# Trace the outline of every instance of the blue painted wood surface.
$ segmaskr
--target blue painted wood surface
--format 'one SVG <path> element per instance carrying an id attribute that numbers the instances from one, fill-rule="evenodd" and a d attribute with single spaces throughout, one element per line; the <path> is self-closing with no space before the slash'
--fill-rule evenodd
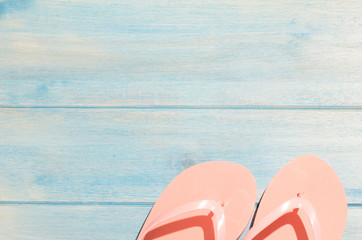
<path id="1" fill-rule="evenodd" d="M 211 160 L 225 160 L 239 163 L 250 169 L 256 177 L 260 196 L 275 173 L 287 162 L 297 156 L 304 154 L 315 154 L 325 159 L 335 168 L 343 183 L 350 203 L 362 203 L 361 188 L 360 141 L 362 126 L 357 120 L 362 118 L 362 111 L 342 110 L 290 110 L 184 109 L 76 109 L 31 108 L 29 109 L 4 109 L 0 114 L 0 127 L 2 160 L 1 181 L 4 185 L 1 200 L 28 201 L 155 201 L 165 186 L 184 169 L 198 163 Z"/>
<path id="2" fill-rule="evenodd" d="M 0 239 L 134 239 L 153 203 L 166 185 L 182 170 L 197 163 L 210 160 L 226 160 L 243 164 L 253 172 L 257 180 L 259 197 L 270 180 L 281 166 L 298 155 L 309 153 L 317 155 L 328 161 L 339 175 L 345 187 L 349 205 L 349 215 L 344 239 L 361 239 L 362 205 L 362 147 L 362 44 L 362 2 L 326 1 L 259 1 L 217 0 L 212 2 L 199 0 L 174 1 L 152 0 L 148 1 L 52 0 L 0 0 Z"/>

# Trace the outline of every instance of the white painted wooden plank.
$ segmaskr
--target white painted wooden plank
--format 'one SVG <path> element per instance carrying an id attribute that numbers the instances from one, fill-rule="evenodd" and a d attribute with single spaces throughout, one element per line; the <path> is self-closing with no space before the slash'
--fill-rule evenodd
<path id="1" fill-rule="evenodd" d="M 46 240 L 50 239 L 57 240 L 64 240 L 68 239 L 81 240 L 88 240 L 92 239 L 107 240 L 126 240 L 135 239 L 140 228 L 149 210 L 149 207 L 141 207 L 133 206 L 129 207 L 121 206 L 57 206 L 17 205 L 15 206 L 0 206 L 0 239 L 15 240 Z"/>
<path id="2" fill-rule="evenodd" d="M 362 223 L 362 208 L 360 207 L 350 207 L 348 210 L 348 215 L 346 227 L 343 237 L 343 239 L 361 239 L 362 235 L 361 231 Z"/>
<path id="3" fill-rule="evenodd" d="M 42 0 L 4 1 L 0 4 L 0 105 L 67 105 L 127 105 L 328 105 L 362 105 L 361 89 L 362 59 L 361 51 L 362 19 L 362 1 L 351 2 L 322 0 L 311 3 L 303 1 L 289 1 L 282 4 L 278 1 L 253 1 L 227 0 L 206 1 L 198 0 L 176 1 L 152 0 L 148 1 L 132 0 L 123 1 L 77 0 L 62 1 Z"/>
<path id="4" fill-rule="evenodd" d="M 361 175 L 362 169 L 361 157 L 362 153 L 362 111 L 323 110 L 234 110 L 181 109 L 175 110 L 161 109 L 3 109 L 0 112 L 0 150 L 1 154 L 0 183 L 0 200 L 7 201 L 155 201 L 161 192 L 174 177 L 184 169 L 196 163 L 213 160 L 223 160 L 237 162 L 249 168 L 256 177 L 260 195 L 276 172 L 287 162 L 297 156 L 304 154 L 314 154 L 323 158 L 330 163 L 339 175 L 344 186 L 350 203 L 362 203 Z"/>
<path id="5" fill-rule="evenodd" d="M 173 106 L 177 107 L 188 106 L 225 107 L 296 107 L 300 106 L 307 107 L 351 106 L 362 108 L 362 82 L 326 81 L 304 81 L 295 82 L 287 80 L 250 79 L 246 81 L 200 81 L 194 80 L 185 81 L 159 80 L 153 77 L 146 77 L 141 81 L 126 80 L 115 78 L 108 80 L 107 75 L 96 80 L 63 80 L 63 77 L 56 74 L 59 80 L 40 79 L 20 80 L 0 80 L 0 107 L 35 106 L 63 106 L 81 107 L 86 106 L 102 107 L 109 106 L 113 107 L 122 106 Z"/>
<path id="6" fill-rule="evenodd" d="M 50 239 L 59 240 L 66 240 L 70 239 L 79 240 L 124 240 L 135 239 L 140 228 L 151 207 L 131 206 L 72 206 L 14 205 L 12 206 L 0 206 L 0 238 L 10 240 L 46 240 Z M 362 217 L 362 208 L 348 208 L 348 218 L 343 240 L 357 240 L 361 239 Z"/>

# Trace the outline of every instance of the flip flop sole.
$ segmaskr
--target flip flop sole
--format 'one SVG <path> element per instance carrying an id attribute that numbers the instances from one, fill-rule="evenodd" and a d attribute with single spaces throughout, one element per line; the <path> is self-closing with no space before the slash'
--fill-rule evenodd
<path id="1" fill-rule="evenodd" d="M 223 201 L 225 231 L 226 239 L 234 240 L 238 238 L 246 227 L 252 215 L 256 200 L 256 183 L 254 178 L 248 169 L 238 164 L 229 162 L 216 161 L 198 164 L 185 170 L 176 177 L 167 187 L 160 196 L 150 212 L 138 236 L 142 235 L 146 228 L 158 217 L 181 206 L 191 202 L 206 200 Z M 191 226 L 180 230 L 177 229 L 166 234 L 158 234 L 157 239 L 161 240 L 204 239 L 205 235 L 203 229 L 199 227 L 203 224 L 196 221 L 206 221 L 201 219 L 196 218 L 194 223 L 190 223 Z"/>
<path id="2" fill-rule="evenodd" d="M 254 217 L 253 226 L 257 225 L 262 219 L 279 206 L 291 199 L 301 195 L 311 203 L 319 220 L 323 240 L 340 240 L 343 234 L 347 216 L 347 201 L 343 186 L 334 170 L 324 161 L 317 157 L 310 155 L 306 155 L 297 158 L 288 163 L 274 176 L 263 195 Z M 300 210 L 298 219 L 292 215 L 284 217 L 264 231 L 254 239 L 281 240 L 308 239 L 304 223 L 307 222 L 307 215 Z"/>

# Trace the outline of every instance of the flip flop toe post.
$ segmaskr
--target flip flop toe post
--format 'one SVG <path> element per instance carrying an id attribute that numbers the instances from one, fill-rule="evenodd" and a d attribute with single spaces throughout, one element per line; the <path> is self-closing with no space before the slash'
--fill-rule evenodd
<path id="1" fill-rule="evenodd" d="M 234 240 L 238 238 L 246 227 L 252 215 L 254 209 L 256 198 L 256 183 L 253 176 L 248 169 L 236 163 L 217 161 L 212 161 L 199 164 L 189 168 L 178 175 L 167 187 L 160 196 L 148 216 L 136 240 L 148 240 L 152 239 L 165 240 L 203 239 L 214 240 Z"/>

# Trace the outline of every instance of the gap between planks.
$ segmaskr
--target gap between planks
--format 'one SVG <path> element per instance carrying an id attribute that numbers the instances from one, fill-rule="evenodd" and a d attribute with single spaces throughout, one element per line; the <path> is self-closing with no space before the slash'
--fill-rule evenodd
<path id="1" fill-rule="evenodd" d="M 58 105 L 53 106 L 49 105 L 44 105 L 40 106 L 34 105 L 0 105 L 0 109 L 149 109 L 156 110 L 160 109 L 181 110 L 207 110 L 211 109 L 220 110 L 334 110 L 343 110 L 347 111 L 351 110 L 358 111 L 362 111 L 362 106 L 358 105 L 348 106 L 339 105 L 333 106 L 334 105 L 328 106 L 318 105 L 314 106 L 304 105 L 138 105 L 132 106 L 122 105 L 114 106 L 106 105 L 102 106 L 90 105 Z"/>

